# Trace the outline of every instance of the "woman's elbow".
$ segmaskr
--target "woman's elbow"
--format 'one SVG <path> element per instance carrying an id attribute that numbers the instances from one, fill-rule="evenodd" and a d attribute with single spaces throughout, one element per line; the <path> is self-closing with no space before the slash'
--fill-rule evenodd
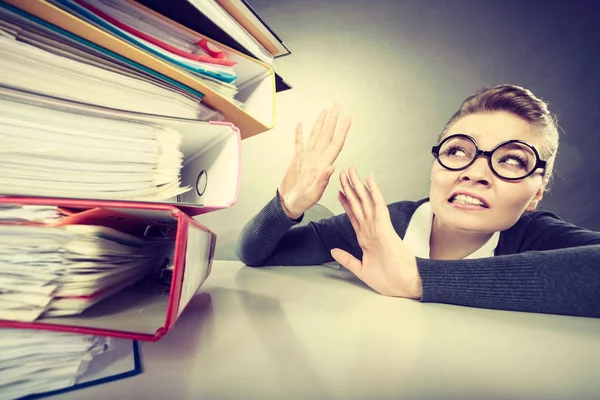
<path id="1" fill-rule="evenodd" d="M 259 267 L 265 265 L 264 261 L 252 256 L 250 252 L 240 246 L 237 246 L 235 252 L 236 257 L 244 264 L 251 267 Z"/>

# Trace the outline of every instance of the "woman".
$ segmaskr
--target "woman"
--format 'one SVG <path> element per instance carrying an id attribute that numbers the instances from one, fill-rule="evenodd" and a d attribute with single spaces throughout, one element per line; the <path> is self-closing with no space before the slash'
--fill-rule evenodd
<path id="1" fill-rule="evenodd" d="M 500 85 L 482 90 L 465 100 L 444 128 L 433 151 L 430 197 L 416 202 L 408 201 L 386 204 L 372 174 L 363 183 L 354 167 L 339 174 L 342 190 L 337 195 L 346 213 L 303 226 L 292 228 L 302 220 L 303 213 L 320 199 L 334 170 L 332 164 L 341 150 L 350 126 L 350 119 L 344 119 L 336 130 L 339 113 L 338 107 L 322 112 L 315 123 L 307 145 L 303 145 L 301 124 L 297 126 L 294 158 L 274 198 L 243 228 L 236 255 L 247 265 L 302 265 L 321 264 L 335 260 L 380 294 L 476 307 L 596 317 L 600 317 L 600 234 L 569 224 L 550 212 L 535 211 L 551 177 L 558 146 L 557 126 L 545 103 L 523 88 L 512 85 Z"/>

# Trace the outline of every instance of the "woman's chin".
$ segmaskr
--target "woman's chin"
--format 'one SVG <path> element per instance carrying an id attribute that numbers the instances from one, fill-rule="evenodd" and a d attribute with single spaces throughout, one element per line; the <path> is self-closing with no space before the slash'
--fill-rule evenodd
<path id="1" fill-rule="evenodd" d="M 474 233 L 484 233 L 495 232 L 494 227 L 490 226 L 489 222 L 490 222 L 489 218 L 482 218 L 476 215 L 456 215 L 452 213 L 444 213 L 440 219 L 446 225 L 456 230 Z"/>
<path id="2" fill-rule="evenodd" d="M 462 205 L 451 203 L 447 201 L 442 201 L 437 203 L 439 207 L 434 207 L 436 218 L 439 218 L 443 225 L 459 231 L 474 233 L 488 233 L 495 232 L 499 230 L 498 222 L 489 208 L 477 207 L 470 205 Z"/>

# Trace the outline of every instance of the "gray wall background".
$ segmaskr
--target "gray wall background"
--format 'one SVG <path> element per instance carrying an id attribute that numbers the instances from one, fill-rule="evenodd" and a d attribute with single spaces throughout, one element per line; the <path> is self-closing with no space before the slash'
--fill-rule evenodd
<path id="1" fill-rule="evenodd" d="M 589 229 L 600 230 L 600 214 L 597 210 L 600 176 L 598 151 L 600 147 L 600 119 L 598 96 L 600 92 L 600 1 L 451 1 L 429 0 L 416 1 L 318 0 L 250 0 L 251 5 L 292 50 L 293 54 L 276 60 L 276 70 L 295 87 L 277 95 L 276 129 L 243 141 L 243 167 L 239 201 L 233 208 L 197 217 L 218 234 L 217 259 L 236 259 L 233 251 L 239 232 L 245 223 L 271 199 L 291 159 L 295 124 L 302 120 L 306 135 L 319 111 L 337 101 L 342 104 L 342 115 L 351 115 L 354 121 L 345 146 L 336 163 L 337 170 L 320 202 L 337 214 L 344 211 L 335 198 L 339 185 L 336 173 L 355 164 L 363 177 L 370 172 L 374 173 L 387 201 L 414 200 L 427 196 L 432 158 L 429 151 L 444 124 L 464 99 L 482 87 L 503 83 L 525 86 L 549 103 L 552 111 L 557 113 L 562 131 L 554 183 L 539 207 L 556 213 L 564 219 Z"/>

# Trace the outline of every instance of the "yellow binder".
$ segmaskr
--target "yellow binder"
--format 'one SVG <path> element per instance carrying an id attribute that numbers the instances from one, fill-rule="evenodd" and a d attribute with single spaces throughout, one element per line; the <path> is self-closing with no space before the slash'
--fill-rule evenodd
<path id="1" fill-rule="evenodd" d="M 205 38 L 225 52 L 228 58 L 237 62 L 238 87 L 239 91 L 236 98 L 244 103 L 243 109 L 205 85 L 198 79 L 184 70 L 167 63 L 157 57 L 70 14 L 44 0 L 3 0 L 20 9 L 83 38 L 165 75 L 204 94 L 203 102 L 224 114 L 226 120 L 240 128 L 242 140 L 274 128 L 275 115 L 275 83 L 274 72 L 270 66 L 193 31 L 182 25 L 175 22 L 132 0 L 126 0 L 136 6 L 201 39 Z"/>

